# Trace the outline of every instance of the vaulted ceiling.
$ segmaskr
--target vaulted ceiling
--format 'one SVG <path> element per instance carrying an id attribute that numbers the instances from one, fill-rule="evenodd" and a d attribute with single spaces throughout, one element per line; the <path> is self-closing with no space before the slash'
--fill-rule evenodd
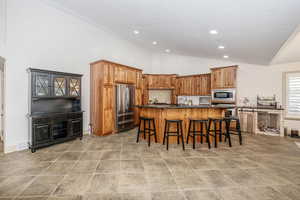
<path id="1" fill-rule="evenodd" d="M 170 49 L 171 53 L 193 56 L 222 59 L 224 55 L 228 55 L 230 59 L 249 63 L 260 64 L 269 64 L 281 47 L 288 39 L 300 23 L 300 0 L 294 0 L 186 0 L 83 0 L 50 0 L 61 6 L 95 23 L 100 26 L 103 26 L 134 43 L 158 52 L 165 52 L 165 49 Z M 217 30 L 218 34 L 212 35 L 208 32 L 211 30 Z M 218 49 L 219 44 L 225 46 L 225 49 Z M 133 30 L 138 30 L 140 34 L 134 34 Z M 153 41 L 157 41 L 157 45 L 152 44 Z"/>

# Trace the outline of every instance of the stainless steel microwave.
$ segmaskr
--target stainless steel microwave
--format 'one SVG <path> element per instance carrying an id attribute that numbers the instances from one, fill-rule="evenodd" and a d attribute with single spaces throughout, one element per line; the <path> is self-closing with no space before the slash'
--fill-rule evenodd
<path id="1" fill-rule="evenodd" d="M 236 89 L 214 89 L 216 90 L 212 90 L 212 102 L 219 102 L 230 103 L 234 103 L 236 99 Z"/>

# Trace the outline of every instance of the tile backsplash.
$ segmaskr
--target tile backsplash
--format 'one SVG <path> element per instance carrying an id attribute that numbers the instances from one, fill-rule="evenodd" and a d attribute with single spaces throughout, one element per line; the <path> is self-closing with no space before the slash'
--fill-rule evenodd
<path id="1" fill-rule="evenodd" d="M 164 103 L 171 104 L 171 94 L 172 94 L 171 90 L 149 90 L 149 100 L 154 101 L 156 98 L 158 102 L 159 103 Z"/>
<path id="2" fill-rule="evenodd" d="M 177 99 L 178 104 L 185 104 L 190 101 L 192 101 L 193 106 L 194 105 L 205 104 L 210 104 L 211 101 L 211 97 L 209 96 L 178 96 Z"/>

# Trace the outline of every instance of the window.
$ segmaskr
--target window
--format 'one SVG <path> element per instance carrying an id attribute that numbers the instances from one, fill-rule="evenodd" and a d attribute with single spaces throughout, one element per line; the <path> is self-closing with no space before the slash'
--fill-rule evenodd
<path id="1" fill-rule="evenodd" d="M 285 91 L 286 100 L 285 98 L 286 110 L 286 117 L 291 118 L 300 118 L 300 72 L 289 72 L 291 73 L 286 73 L 285 77 L 286 87 Z"/>

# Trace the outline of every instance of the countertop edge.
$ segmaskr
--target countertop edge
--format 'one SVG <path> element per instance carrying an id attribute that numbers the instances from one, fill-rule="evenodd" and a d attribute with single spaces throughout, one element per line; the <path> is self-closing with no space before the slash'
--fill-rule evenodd
<path id="1" fill-rule="evenodd" d="M 223 107 L 207 106 L 167 106 L 166 104 L 166 106 L 144 105 L 135 105 L 134 107 L 142 108 L 146 108 L 161 109 L 225 109 L 236 108 L 234 107 Z"/>

